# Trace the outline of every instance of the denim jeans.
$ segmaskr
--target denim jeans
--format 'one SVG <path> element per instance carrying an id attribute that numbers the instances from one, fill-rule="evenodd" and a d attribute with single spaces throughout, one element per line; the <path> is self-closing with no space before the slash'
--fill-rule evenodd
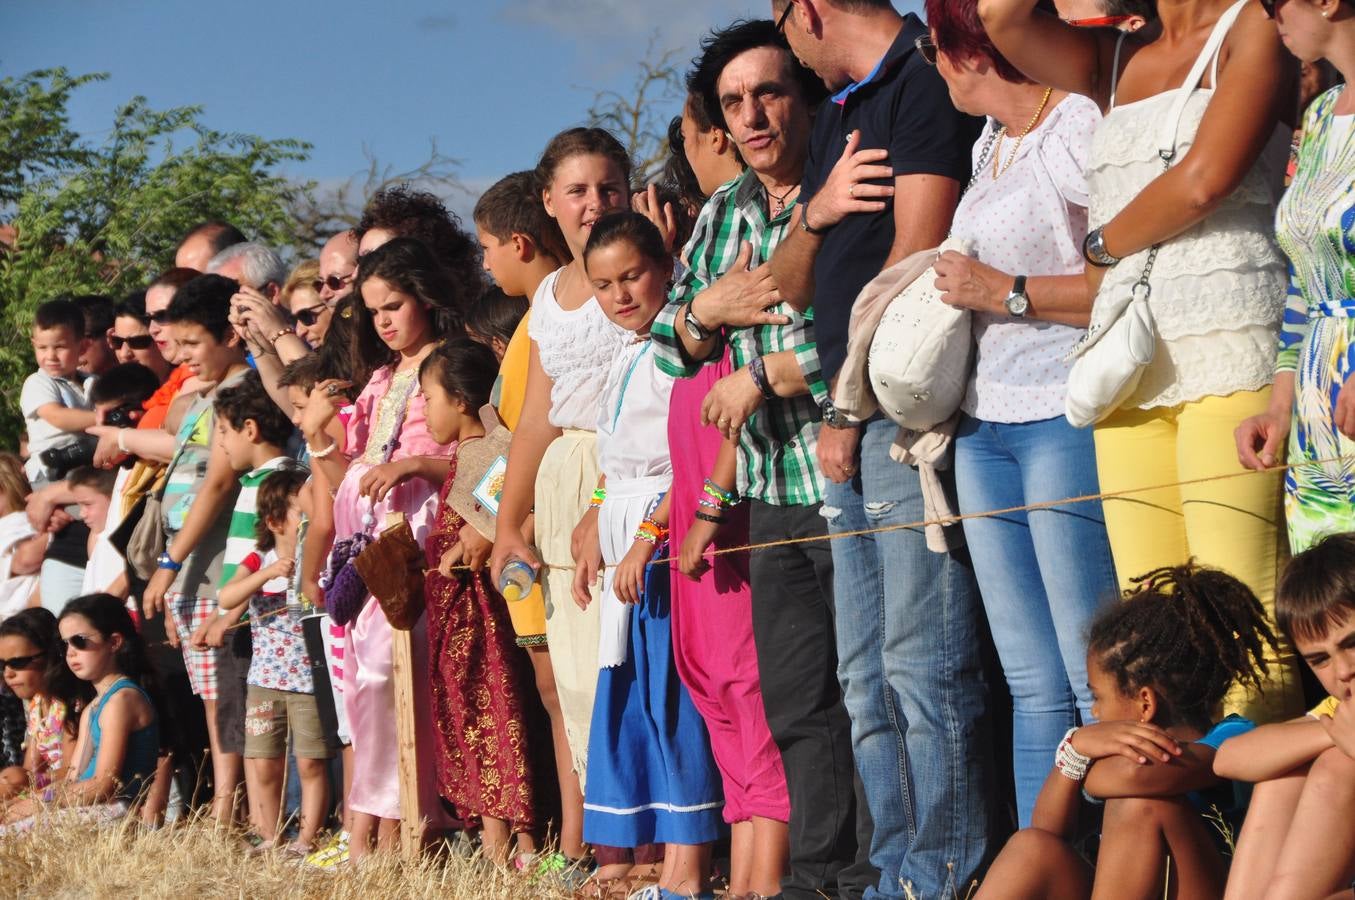
<path id="1" fill-rule="evenodd" d="M 1116 598 L 1117 586 L 1100 500 L 963 522 L 995 645 L 1013 701 L 1013 762 L 1020 827 L 1028 827 L 1035 802 L 1060 740 L 1080 710 L 1083 721 L 1090 721 L 1091 694 L 1087 685 L 1086 652 L 1089 623 L 1100 606 Z M 1092 430 L 1074 428 L 1063 417 L 1028 423 L 991 423 L 965 416 L 957 430 L 955 471 L 961 513 L 965 514 L 1094 494 L 1099 491 Z"/>
<path id="2" fill-rule="evenodd" d="M 989 744 L 986 714 L 986 687 L 979 646 L 979 597 L 965 552 L 937 553 L 928 550 L 921 528 L 833 539 L 839 676 L 852 725 L 853 749 L 874 824 L 871 858 L 882 876 L 866 897 L 903 898 L 908 885 L 915 896 L 929 898 L 962 896 L 989 854 Z M 899 427 L 888 420 L 874 420 L 863 428 L 858 476 L 846 484 L 828 484 L 823 510 L 831 532 L 866 530 L 925 519 L 918 472 L 892 460 L 888 453 Z"/>

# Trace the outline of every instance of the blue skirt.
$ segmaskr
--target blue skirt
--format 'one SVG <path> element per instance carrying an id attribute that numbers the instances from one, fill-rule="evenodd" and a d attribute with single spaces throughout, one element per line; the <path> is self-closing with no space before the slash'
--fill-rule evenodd
<path id="1" fill-rule="evenodd" d="M 632 847 L 650 843 L 701 844 L 716 840 L 721 833 L 723 799 L 719 776 L 711 754 L 707 730 L 685 687 L 681 684 L 672 654 L 670 612 L 670 575 L 667 563 L 648 567 L 642 602 L 631 611 L 627 659 L 620 666 L 600 669 L 590 734 L 584 810 L 584 839 L 591 843 L 615 847 Z"/>

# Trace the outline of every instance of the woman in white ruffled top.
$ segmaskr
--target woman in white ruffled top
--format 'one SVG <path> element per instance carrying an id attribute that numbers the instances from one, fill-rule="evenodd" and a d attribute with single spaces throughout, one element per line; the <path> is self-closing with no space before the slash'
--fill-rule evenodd
<path id="1" fill-rule="evenodd" d="M 1088 171 L 1090 233 L 1084 246 L 1088 278 L 1098 290 L 1096 304 L 1117 301 L 1141 279 L 1152 247 L 1160 245 L 1149 279 L 1149 303 L 1158 333 L 1156 354 L 1129 400 L 1094 427 L 1098 470 L 1103 492 L 1137 492 L 1104 500 L 1104 515 L 1119 579 L 1126 588 L 1137 575 L 1190 560 L 1229 571 L 1248 585 L 1271 610 L 1283 528 L 1280 476 L 1273 473 L 1142 490 L 1239 472 L 1233 433 L 1237 423 L 1268 408 L 1286 289 L 1285 269 L 1271 226 L 1282 184 L 1293 120 L 1296 72 L 1260 6 L 1243 0 L 1160 0 L 1158 21 L 1130 36 L 1108 29 L 1078 29 L 1034 8 L 1037 0 L 980 0 L 980 13 L 992 41 L 1020 70 L 1041 83 L 1090 96 L 1105 115 L 1095 134 Z M 1271 663 L 1265 693 L 1232 691 L 1225 709 L 1263 720 L 1290 716 L 1302 706 L 1294 660 L 1290 652 Z M 1159 155 L 1174 100 L 1217 24 L 1224 38 L 1187 102 L 1175 130 L 1175 155 L 1168 169 Z"/>

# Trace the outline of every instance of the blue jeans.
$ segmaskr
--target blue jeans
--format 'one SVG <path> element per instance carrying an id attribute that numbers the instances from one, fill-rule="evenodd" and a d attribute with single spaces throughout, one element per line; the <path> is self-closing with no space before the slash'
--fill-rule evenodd
<path id="1" fill-rule="evenodd" d="M 1090 721 L 1091 696 L 1087 684 L 1086 653 L 1089 624 L 1099 607 L 1117 597 L 1117 583 L 1099 500 L 996 517 L 964 520 L 964 528 L 993 638 L 1013 702 L 1013 762 L 1020 827 L 1028 827 L 1036 799 L 1060 741 L 1080 710 L 1083 721 Z M 965 416 L 957 430 L 955 470 L 960 511 L 968 514 L 1098 493 L 1099 487 L 1091 429 L 1075 429 L 1063 417 L 1028 423 L 1007 424 L 981 421 Z"/>
<path id="2" fill-rule="evenodd" d="M 904 898 L 907 884 L 918 897 L 936 898 L 963 891 L 988 856 L 989 744 L 985 712 L 986 690 L 978 638 L 979 600 L 974 578 L 964 555 L 930 552 L 919 528 L 832 540 L 839 676 L 852 726 L 853 750 L 874 825 L 870 860 L 881 872 L 879 884 L 866 892 L 865 898 Z M 894 462 L 888 453 L 899 426 L 879 419 L 863 428 L 858 477 L 848 484 L 828 484 L 823 511 L 832 533 L 855 531 L 923 520 L 923 500 L 917 471 Z"/>

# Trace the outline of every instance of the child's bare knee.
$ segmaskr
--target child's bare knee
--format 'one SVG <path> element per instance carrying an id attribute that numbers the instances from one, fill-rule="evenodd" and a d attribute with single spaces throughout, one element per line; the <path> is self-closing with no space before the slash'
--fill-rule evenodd
<path id="1" fill-rule="evenodd" d="M 312 778 L 323 777 L 326 773 L 326 760 L 320 759 L 298 758 L 295 760 L 298 773 L 301 777 L 310 779 Z"/>
<path id="2" fill-rule="evenodd" d="M 1338 747 L 1332 747 L 1322 752 L 1313 762 L 1309 772 L 1309 778 L 1324 784 L 1330 783 L 1350 787 L 1355 776 L 1355 761 Z"/>
<path id="3" fill-rule="evenodd" d="M 1025 828 L 1013 835 L 1007 842 L 1003 849 L 1004 854 L 1008 853 L 1023 858 L 1030 858 L 1044 855 L 1053 850 L 1062 849 L 1065 845 L 1063 839 L 1050 832 L 1034 828 Z"/>
<path id="4" fill-rule="evenodd" d="M 1178 813 L 1181 802 L 1180 798 L 1159 798 L 1130 797 L 1107 800 L 1105 815 L 1107 825 L 1113 824 L 1127 826 L 1158 827 Z"/>

